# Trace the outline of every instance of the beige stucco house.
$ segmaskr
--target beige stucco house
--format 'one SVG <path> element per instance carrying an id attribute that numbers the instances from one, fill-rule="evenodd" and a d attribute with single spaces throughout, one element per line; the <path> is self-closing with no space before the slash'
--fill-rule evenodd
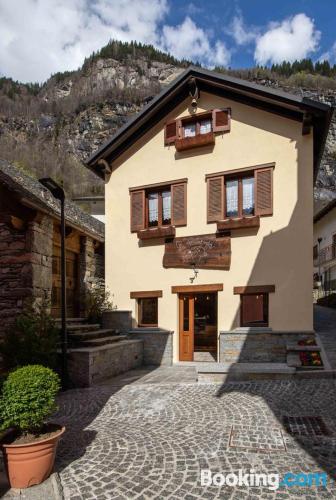
<path id="1" fill-rule="evenodd" d="M 335 199 L 325 204 L 317 210 L 314 216 L 314 232 L 313 245 L 314 267 L 314 276 L 315 288 L 324 294 L 326 292 L 336 291 L 336 201 Z"/>
<path id="2" fill-rule="evenodd" d="M 198 68 L 189 68 L 155 98 L 89 160 L 88 166 L 105 180 L 106 226 L 106 284 L 113 293 L 118 309 L 132 310 L 133 326 L 146 331 L 157 328 L 172 332 L 173 361 L 211 360 L 226 362 L 250 360 L 279 361 L 284 356 L 282 335 L 313 331 L 312 291 L 313 205 L 313 186 L 331 116 L 331 108 L 327 105 Z"/>

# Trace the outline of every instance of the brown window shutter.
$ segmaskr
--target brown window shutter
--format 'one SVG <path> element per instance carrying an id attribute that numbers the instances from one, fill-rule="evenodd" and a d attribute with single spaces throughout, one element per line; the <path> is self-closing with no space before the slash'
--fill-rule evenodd
<path id="1" fill-rule="evenodd" d="M 143 189 L 138 191 L 134 191 L 130 193 L 131 205 L 131 232 L 136 232 L 144 229 L 145 225 L 145 192 Z"/>
<path id="2" fill-rule="evenodd" d="M 215 132 L 219 132 L 230 131 L 231 113 L 230 109 L 214 109 L 212 113 L 213 121 L 213 131 Z"/>
<path id="3" fill-rule="evenodd" d="M 273 168 L 266 168 L 264 169 L 255 170 L 255 215 L 273 215 Z"/>
<path id="4" fill-rule="evenodd" d="M 207 222 L 215 222 L 219 220 L 223 219 L 224 213 L 224 176 L 216 177 L 207 179 Z"/>
<path id="5" fill-rule="evenodd" d="M 172 225 L 178 226 L 187 225 L 187 183 L 181 183 L 179 184 L 173 184 L 171 187 L 172 209 Z"/>
<path id="6" fill-rule="evenodd" d="M 174 143 L 177 137 L 177 123 L 175 120 L 167 123 L 166 122 L 165 129 L 165 145 L 168 145 Z"/>

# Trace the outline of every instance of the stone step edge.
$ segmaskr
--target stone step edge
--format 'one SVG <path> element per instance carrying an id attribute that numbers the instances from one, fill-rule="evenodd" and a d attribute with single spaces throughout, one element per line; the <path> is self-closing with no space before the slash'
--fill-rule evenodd
<path id="1" fill-rule="evenodd" d="M 106 336 L 108 337 L 103 337 L 95 339 L 79 340 L 77 340 L 72 344 L 73 346 L 80 345 L 83 347 L 92 345 L 93 346 L 105 345 L 105 344 L 109 343 L 113 343 L 120 342 L 126 338 L 124 335 L 124 337 L 120 336 Z"/>
<path id="2" fill-rule="evenodd" d="M 96 329 L 98 330 L 86 331 L 87 332 L 68 331 L 69 337 L 72 339 L 76 339 L 82 337 L 83 337 L 83 341 L 84 340 L 86 336 L 89 340 L 90 336 L 90 335 L 101 334 L 112 334 L 116 336 L 116 330 L 112 329 Z"/>

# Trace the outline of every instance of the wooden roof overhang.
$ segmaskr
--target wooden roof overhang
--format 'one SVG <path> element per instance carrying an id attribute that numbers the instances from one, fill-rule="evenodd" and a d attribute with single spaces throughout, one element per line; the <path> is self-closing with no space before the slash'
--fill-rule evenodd
<path id="1" fill-rule="evenodd" d="M 323 151 L 333 111 L 331 106 L 308 98 L 290 94 L 229 76 L 198 68 L 190 67 L 145 106 L 142 111 L 129 120 L 118 132 L 92 155 L 87 162 L 87 166 L 103 179 L 115 160 L 178 105 L 188 97 L 189 93 L 191 80 L 196 82 L 199 91 L 210 93 L 297 121 L 302 123 L 302 133 L 307 134 L 313 126 L 314 154 L 314 171 L 316 177 L 319 164 Z"/>
<path id="2" fill-rule="evenodd" d="M 24 193 L 12 186 L 4 185 L 0 181 L 0 192 L 1 200 L 6 207 L 11 211 L 14 216 L 28 222 L 28 221 L 39 220 L 38 214 L 49 215 L 51 218 L 60 223 L 60 215 L 53 210 L 40 202 L 32 196 L 28 198 Z M 82 235 L 89 236 L 100 243 L 104 243 L 104 237 L 80 225 L 75 223 L 67 218 L 66 219 L 66 226 L 76 230 Z"/>

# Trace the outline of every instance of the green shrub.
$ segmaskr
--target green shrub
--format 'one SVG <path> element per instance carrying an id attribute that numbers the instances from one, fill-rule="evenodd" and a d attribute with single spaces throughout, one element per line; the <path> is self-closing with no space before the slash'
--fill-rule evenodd
<path id="1" fill-rule="evenodd" d="M 46 418 L 52 414 L 56 409 L 55 399 L 60 387 L 60 381 L 58 375 L 50 369 L 39 365 L 29 365 L 18 369 L 9 374 L 3 385 L 0 403 L 0 417 L 3 428 L 14 427 L 22 433 L 37 433 L 41 428 Z"/>
<path id="2" fill-rule="evenodd" d="M 89 322 L 94 323 L 99 322 L 101 319 L 103 311 L 107 310 L 111 310 L 116 308 L 113 303 L 110 292 L 105 289 L 105 285 L 104 280 L 97 279 L 92 283 L 92 287 L 86 291 L 85 299 L 87 316 Z"/>
<path id="3" fill-rule="evenodd" d="M 48 303 L 44 302 L 40 304 L 26 306 L 22 314 L 18 316 L 14 326 L 7 331 L 3 343 L 0 347 L 0 352 L 3 358 L 3 362 L 6 369 L 11 369 L 30 364 L 40 364 L 51 368 L 55 368 L 57 363 L 57 345 L 59 341 L 59 332 L 55 325 L 53 318 L 50 316 L 49 311 Z"/>

